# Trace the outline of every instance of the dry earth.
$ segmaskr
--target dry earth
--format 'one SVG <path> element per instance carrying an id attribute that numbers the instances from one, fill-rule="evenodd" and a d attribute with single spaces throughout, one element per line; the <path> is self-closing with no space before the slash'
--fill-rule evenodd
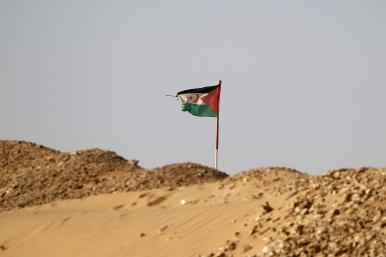
<path id="1" fill-rule="evenodd" d="M 176 164 L 147 171 L 139 166 L 137 161 L 127 161 L 113 153 L 96 149 L 72 153 L 63 153 L 29 143 L 12 141 L 0 141 L 0 256 L 64 256 L 113 256 L 154 257 L 216 256 L 221 257 L 294 256 L 386 256 L 386 169 L 370 168 L 333 170 L 319 176 L 312 176 L 290 169 L 273 167 L 245 171 L 230 177 L 207 167 L 195 164 Z"/>
<path id="2" fill-rule="evenodd" d="M 69 153 L 64 153 L 31 143 L 16 141 L 0 141 L 0 209 L 9 209 L 47 203 L 58 200 L 80 198 L 92 195 L 107 193 L 124 192 L 167 187 L 172 188 L 217 181 L 229 175 L 205 166 L 191 163 L 175 164 L 149 170 L 141 168 L 136 160 L 126 160 L 113 152 L 94 149 Z"/>

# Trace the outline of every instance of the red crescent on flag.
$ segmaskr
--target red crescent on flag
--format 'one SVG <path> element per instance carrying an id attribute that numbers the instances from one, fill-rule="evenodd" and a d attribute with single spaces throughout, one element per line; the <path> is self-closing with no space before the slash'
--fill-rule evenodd
<path id="1" fill-rule="evenodd" d="M 199 98 L 199 94 L 191 94 L 190 96 L 189 94 L 188 101 L 188 102 L 195 103 L 197 102 Z"/>

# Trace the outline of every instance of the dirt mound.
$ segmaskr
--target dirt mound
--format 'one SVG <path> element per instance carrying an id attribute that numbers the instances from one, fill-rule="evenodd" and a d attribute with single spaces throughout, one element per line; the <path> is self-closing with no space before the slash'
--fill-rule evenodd
<path id="1" fill-rule="evenodd" d="M 264 168 L 253 169 L 245 171 L 238 173 L 231 177 L 230 177 L 223 181 L 223 184 L 236 183 L 240 182 L 249 183 L 253 183 L 257 185 L 268 185 L 268 184 L 280 181 L 284 181 L 285 184 L 292 180 L 298 180 L 302 178 L 306 178 L 310 176 L 297 170 L 284 167 L 268 167 Z"/>
<path id="2" fill-rule="evenodd" d="M 113 152 L 96 149 L 68 153 L 64 153 L 31 143 L 19 141 L 0 141 L 0 209 L 9 209 L 46 203 L 62 199 L 70 199 L 105 193 L 120 192 L 167 187 L 185 186 L 200 183 L 212 182 L 228 176 L 224 173 L 218 172 L 210 168 L 196 164 L 176 164 L 150 170 L 146 170 L 138 166 L 138 160 L 126 160 Z"/>
<path id="3" fill-rule="evenodd" d="M 209 256 L 297 256 L 386 256 L 386 169 L 370 168 L 362 168 L 360 169 L 348 169 L 334 170 L 320 176 L 304 176 L 295 180 L 289 180 L 283 191 L 275 190 L 280 196 L 274 200 L 273 196 L 264 198 L 265 204 L 261 205 L 261 210 L 252 222 L 244 220 L 244 226 L 249 229 L 248 233 L 235 232 L 235 237 L 229 239 L 224 246 L 220 247 L 220 251 Z M 259 251 L 254 250 L 253 245 L 260 245 Z M 281 198 L 280 206 L 274 202 Z M 244 176 L 249 173 L 239 175 Z M 239 249 L 243 246 L 243 250 Z"/>
<path id="4" fill-rule="evenodd" d="M 385 256 L 386 250 L 386 169 L 363 168 L 361 169 L 348 169 L 331 171 L 324 175 L 309 179 L 302 185 L 298 185 L 294 192 L 305 193 L 297 197 L 287 215 L 288 222 L 282 227 L 277 239 L 270 243 L 265 252 L 265 256 L 353 256 Z"/>
<path id="5" fill-rule="evenodd" d="M 255 169 L 239 173 L 231 177 L 208 167 L 191 163 L 174 164 L 149 170 L 142 169 L 135 160 L 128 161 L 112 152 L 97 149 L 68 153 L 63 153 L 44 147 L 29 143 L 12 141 L 0 141 L 0 210 L 41 204 L 63 199 L 70 199 L 105 193 L 133 191 L 160 188 L 169 189 L 150 192 L 132 193 L 133 198 L 125 204 L 114 206 L 123 212 L 131 213 L 130 207 L 151 215 L 141 221 L 146 223 L 155 218 L 153 212 L 160 200 L 165 205 L 157 209 L 157 218 L 161 221 L 177 219 L 170 223 L 179 221 L 192 212 L 194 213 L 186 219 L 186 231 L 178 235 L 190 239 L 193 226 L 197 242 L 210 233 L 217 231 L 211 237 L 221 236 L 222 246 L 211 244 L 200 256 L 236 257 L 279 256 L 386 256 L 386 169 L 370 168 L 333 170 L 319 176 L 311 176 L 291 169 L 276 167 Z M 206 184 L 198 189 L 194 187 L 181 188 L 172 192 L 168 190 L 176 187 L 207 183 L 208 182 L 219 182 L 214 184 Z M 176 226 L 175 230 L 168 235 L 168 240 L 177 233 L 180 226 Z M 195 196 L 186 200 L 186 195 Z M 210 222 L 210 230 L 205 229 Z M 194 248 L 189 240 L 188 246 Z M 135 237 L 135 245 L 139 242 Z M 170 230 L 173 226 L 165 227 Z"/>
<path id="6" fill-rule="evenodd" d="M 7 169 L 8 170 L 12 170 L 16 172 L 20 169 L 29 167 L 34 166 L 41 162 L 45 158 L 49 158 L 60 154 L 59 152 L 49 148 L 39 145 L 31 143 L 26 142 L 14 141 L 0 141 L 0 166 L 1 170 Z"/>
<path id="7" fill-rule="evenodd" d="M 157 188 L 166 187 L 173 188 L 177 187 L 214 182 L 221 180 L 229 176 L 226 173 L 220 172 L 212 168 L 198 164 L 192 163 L 181 163 L 177 164 L 173 164 L 155 168 L 155 169 L 148 170 L 145 172 L 137 172 L 133 173 L 131 177 L 126 181 L 126 185 L 127 185 L 134 190 L 140 190 Z"/>

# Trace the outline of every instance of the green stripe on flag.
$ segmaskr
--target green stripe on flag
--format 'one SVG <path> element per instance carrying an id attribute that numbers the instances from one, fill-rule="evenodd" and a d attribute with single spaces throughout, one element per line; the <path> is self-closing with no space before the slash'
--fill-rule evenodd
<path id="1" fill-rule="evenodd" d="M 213 112 L 209 107 L 208 105 L 200 105 L 189 103 L 184 103 L 182 106 L 182 111 L 187 111 L 193 115 L 203 117 L 217 117 L 217 113 Z"/>

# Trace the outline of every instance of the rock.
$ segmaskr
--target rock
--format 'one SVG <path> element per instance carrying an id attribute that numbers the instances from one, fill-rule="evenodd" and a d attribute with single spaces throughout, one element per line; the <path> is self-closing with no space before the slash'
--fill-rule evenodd
<path id="1" fill-rule="evenodd" d="M 266 255 L 272 253 L 272 249 L 270 247 L 266 246 L 265 245 L 262 249 L 262 253 Z"/>
<path id="2" fill-rule="evenodd" d="M 265 212 L 266 213 L 270 213 L 273 209 L 268 202 L 265 202 L 264 206 L 263 204 L 262 207 Z"/>
<path id="3" fill-rule="evenodd" d="M 340 214 L 340 210 L 338 209 L 334 209 L 331 214 L 331 217 L 334 217 Z"/>
<path id="4" fill-rule="evenodd" d="M 253 235 L 257 232 L 258 228 L 257 225 L 254 225 L 251 230 L 250 229 L 249 235 Z"/>
<path id="5" fill-rule="evenodd" d="M 231 251 L 235 250 L 237 246 L 236 242 L 232 241 L 231 241 L 227 243 L 225 247 L 225 251 Z"/>
<path id="6" fill-rule="evenodd" d="M 251 247 L 248 243 L 247 245 L 244 245 L 243 248 L 243 253 L 250 251 L 252 248 L 253 250 L 252 245 Z"/>
<path id="7" fill-rule="evenodd" d="M 166 226 L 162 226 L 159 230 L 159 233 L 163 233 L 168 227 L 168 225 L 164 225 Z"/>

